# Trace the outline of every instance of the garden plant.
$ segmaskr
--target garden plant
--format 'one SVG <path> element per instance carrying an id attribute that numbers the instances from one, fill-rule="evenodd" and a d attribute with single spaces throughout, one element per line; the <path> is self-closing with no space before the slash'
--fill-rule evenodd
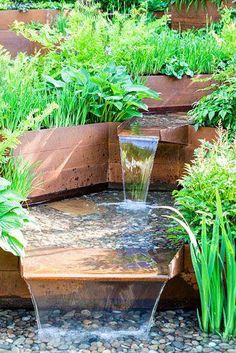
<path id="1" fill-rule="evenodd" d="M 212 215 L 212 229 L 207 228 L 207 219 L 205 214 L 198 215 L 201 217 L 200 235 L 195 233 L 180 212 L 171 208 L 176 214 L 176 216 L 169 216 L 182 228 L 189 238 L 191 252 L 191 256 L 200 294 L 201 304 L 201 313 L 198 313 L 200 327 L 205 332 L 223 334 L 225 338 L 236 335 L 235 314 L 236 316 L 236 288 L 235 279 L 236 275 L 235 244 L 235 237 L 234 232 L 227 219 L 227 215 L 223 209 L 223 203 L 217 190 L 214 197 L 215 201 L 215 211 Z"/>

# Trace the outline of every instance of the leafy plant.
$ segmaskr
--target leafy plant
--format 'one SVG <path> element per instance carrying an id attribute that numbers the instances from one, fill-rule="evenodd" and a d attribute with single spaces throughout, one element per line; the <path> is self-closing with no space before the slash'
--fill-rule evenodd
<path id="1" fill-rule="evenodd" d="M 211 235 L 214 223 L 214 217 L 216 210 L 216 191 L 219 191 L 222 202 L 223 212 L 227 217 L 233 236 L 236 236 L 236 171 L 235 167 L 236 155 L 236 140 L 229 142 L 227 134 L 219 131 L 218 139 L 213 143 L 202 141 L 201 145 L 194 153 L 194 159 L 191 164 L 186 165 L 185 174 L 178 184 L 183 188 L 173 192 L 176 205 L 187 221 L 198 239 L 201 233 L 201 221 L 204 214 L 207 230 L 207 234 Z M 182 238 L 186 241 L 188 240 L 181 231 L 175 237 Z"/>
<path id="2" fill-rule="evenodd" d="M 173 58 L 162 67 L 161 73 L 166 75 L 175 77 L 179 79 L 182 79 L 184 75 L 186 75 L 192 77 L 194 76 L 194 72 L 191 70 L 190 69 L 187 63 L 183 61 L 179 61 L 177 58 Z"/>
<path id="3" fill-rule="evenodd" d="M 215 127 L 221 124 L 223 128 L 227 129 L 233 136 L 236 132 L 236 67 L 235 65 L 236 61 L 234 60 L 232 64 L 223 72 L 218 73 L 213 76 L 214 83 L 209 87 L 212 91 L 209 95 L 204 96 L 200 101 L 196 103 L 194 109 L 188 114 L 192 117 L 196 127 L 204 126 Z"/>
<path id="4" fill-rule="evenodd" d="M 48 76 L 44 77 L 50 86 L 49 91 L 53 100 L 59 104 L 59 109 L 56 115 L 44 120 L 44 127 L 57 126 L 66 126 L 90 123 L 101 122 L 122 121 L 135 116 L 142 116 L 138 109 L 148 110 L 147 105 L 142 102 L 142 98 L 152 98 L 157 99 L 159 94 L 142 85 L 137 85 L 132 82 L 131 78 L 127 73 L 124 67 L 118 67 L 114 65 L 110 65 L 97 73 L 92 74 L 87 70 L 83 69 L 77 70 L 64 68 L 62 71 L 60 81 Z"/>
<path id="5" fill-rule="evenodd" d="M 220 197 L 217 190 L 214 198 L 216 203 L 212 221 L 212 227 L 210 231 L 207 227 L 206 215 L 202 214 L 201 219 L 201 234 L 199 240 L 197 234 L 191 228 L 180 212 L 171 208 L 172 211 L 175 211 L 178 217 L 169 216 L 178 223 L 181 228 L 185 231 L 190 241 L 191 256 L 194 269 L 199 289 L 201 304 L 201 314 L 198 313 L 199 322 L 201 329 L 205 332 L 223 334 L 223 338 L 236 337 L 236 284 L 235 280 L 236 276 L 236 261 L 235 240 L 232 227 L 228 221 L 224 209 L 224 204 Z"/>
<path id="6" fill-rule="evenodd" d="M 135 8 L 137 9 L 142 8 L 147 9 L 145 10 L 149 12 L 156 11 L 161 11 L 166 10 L 169 4 L 169 1 L 157 0 L 93 0 L 93 2 L 99 4 L 100 8 L 104 11 L 113 13 L 112 12 L 116 11 L 128 13 L 131 10 Z"/>
<path id="7" fill-rule="evenodd" d="M 169 1 L 167 0 L 168 1 L 162 0 L 149 0 L 147 4 L 148 11 L 151 12 L 156 12 L 163 11 L 167 10 L 167 9 L 169 5 Z"/>
<path id="8" fill-rule="evenodd" d="M 6 179 L 0 178 L 0 246 L 3 250 L 8 251 L 12 253 L 17 256 L 24 256 L 24 247 L 26 246 L 26 242 L 23 237 L 21 230 L 25 224 L 29 222 L 29 216 L 27 210 L 23 209 L 20 202 L 24 199 L 10 189 L 10 183 Z"/>
<path id="9" fill-rule="evenodd" d="M 74 7 L 75 1 L 72 0 L 68 1 L 61 1 L 55 0 L 43 1 L 34 0 L 36 1 L 26 0 L 20 0 L 22 1 L 16 0 L 1 0 L 0 3 L 0 10 L 16 10 L 24 12 L 26 12 L 32 9 L 49 9 L 53 10 L 56 9 L 60 10 L 65 9 L 71 9 Z"/>
<path id="10" fill-rule="evenodd" d="M 213 73 L 220 63 L 229 61 L 235 53 L 232 43 L 233 36 L 225 36 L 223 41 L 220 32 L 216 34 L 212 28 L 202 30 L 181 32 L 171 30 L 168 25 L 169 17 L 165 16 L 155 21 L 148 21 L 146 14 L 132 12 L 128 15 L 115 12 L 111 19 L 106 14 L 99 12 L 97 8 L 79 5 L 68 15 L 64 33 L 60 32 L 56 23 L 49 28 L 47 25 L 42 27 L 39 32 L 23 25 L 15 25 L 16 32 L 25 36 L 29 39 L 40 43 L 49 50 L 44 59 L 44 67 L 54 65 L 52 69 L 57 71 L 61 65 L 79 68 L 97 69 L 112 63 L 127 67 L 129 73 L 134 76 L 160 73 L 168 65 L 167 71 L 176 75 L 176 66 L 179 71 L 197 74 L 202 73 Z"/>

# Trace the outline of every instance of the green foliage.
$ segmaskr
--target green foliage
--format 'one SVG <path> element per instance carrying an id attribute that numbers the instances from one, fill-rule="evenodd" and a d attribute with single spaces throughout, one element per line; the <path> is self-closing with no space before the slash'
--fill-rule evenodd
<path id="1" fill-rule="evenodd" d="M 110 122 L 123 121 L 129 118 L 142 115 L 137 109 L 148 110 L 147 105 L 142 102 L 142 98 L 159 98 L 157 93 L 142 85 L 137 85 L 133 83 L 130 77 L 126 72 L 125 67 L 118 67 L 111 65 L 96 73 L 92 74 L 86 69 L 74 70 L 65 68 L 62 70 L 60 80 L 55 80 L 54 78 L 47 76 L 45 78 L 50 87 L 49 91 L 53 101 L 58 102 L 59 108 L 55 115 L 44 120 L 43 127 L 60 126 L 67 126 L 100 122 Z"/>
<path id="2" fill-rule="evenodd" d="M 143 0 L 94 0 L 90 2 L 92 3 L 100 5 L 99 6 L 103 11 L 113 13 L 114 11 L 127 12 L 131 9 L 136 7 L 140 7 L 144 2 Z"/>
<path id="3" fill-rule="evenodd" d="M 21 196 L 21 201 L 26 198 L 32 190 L 34 182 L 34 188 L 36 185 L 35 181 L 36 179 L 35 168 L 37 165 L 37 163 L 33 164 L 23 160 L 19 157 L 13 157 L 11 153 L 14 148 L 18 145 L 20 136 L 25 132 L 33 128 L 37 125 L 49 115 L 51 114 L 53 110 L 57 108 L 55 103 L 48 106 L 41 114 L 37 114 L 37 111 L 33 111 L 28 117 L 19 122 L 18 127 L 12 130 L 4 128 L 0 130 L 0 133 L 2 140 L 0 144 L 0 175 L 3 177 L 2 180 L 8 180 L 7 185 L 4 184 L 6 191 L 8 188 L 10 192 L 15 192 Z M 13 124 L 14 127 L 14 121 Z"/>
<path id="4" fill-rule="evenodd" d="M 66 9 L 71 9 L 75 6 L 75 1 L 71 0 L 67 1 L 55 0 L 50 0 L 46 1 L 42 0 L 32 0 L 34 1 L 28 0 L 0 0 L 0 10 L 18 10 L 24 12 L 25 12 L 31 9 L 52 9 L 50 10 L 59 9 L 57 10 Z"/>
<path id="5" fill-rule="evenodd" d="M 36 186 L 36 181 L 38 178 L 35 172 L 35 168 L 37 167 L 37 163 L 33 164 L 29 163 L 29 162 L 24 160 L 20 157 L 15 157 L 11 156 L 6 158 L 5 162 L 0 167 L 0 175 L 11 183 L 10 185 L 10 189 L 20 195 L 25 199 L 31 193 L 34 183 L 34 189 Z"/>
<path id="6" fill-rule="evenodd" d="M 147 9 L 150 13 L 151 12 L 166 11 L 168 7 L 170 2 L 167 0 L 168 1 L 162 0 L 149 0 L 147 5 Z"/>
<path id="7" fill-rule="evenodd" d="M 166 10 L 169 4 L 169 1 L 161 0 L 93 0 L 92 2 L 99 5 L 100 8 L 104 11 L 109 13 L 113 13 L 115 11 L 123 12 L 127 13 L 131 10 L 136 8 L 137 9 L 144 9 L 149 12 L 156 11 L 162 11 Z"/>
<path id="8" fill-rule="evenodd" d="M 236 60 L 234 60 L 232 64 L 224 71 L 214 75 L 213 78 L 215 83 L 211 85 L 212 92 L 204 97 L 196 104 L 194 108 L 189 114 L 192 118 L 195 125 L 198 129 L 200 126 L 217 127 L 220 123 L 223 128 L 227 129 L 231 135 L 235 135 L 236 131 L 236 64 Z"/>
<path id="9" fill-rule="evenodd" d="M 10 190 L 10 183 L 6 179 L 0 178 L 0 246 L 3 250 L 8 251 L 12 253 L 17 256 L 23 256 L 26 243 L 23 237 L 21 230 L 25 224 L 25 223 L 29 222 L 29 216 L 27 210 L 23 209 L 20 203 L 24 199 L 17 194 Z"/>
<path id="10" fill-rule="evenodd" d="M 63 68 L 52 76 L 45 75 L 36 71 L 40 64 L 41 57 L 36 57 L 29 60 L 19 58 L 18 63 L 15 61 L 2 78 L 2 84 L 0 88 L 0 106 L 2 114 L 0 117 L 0 123 L 2 127 L 14 130 L 20 128 L 27 115 L 31 114 L 33 118 L 35 115 L 35 109 L 32 114 L 31 110 L 36 108 L 40 118 L 36 119 L 32 119 L 32 125 L 27 129 L 34 129 L 84 124 L 89 123 L 113 121 L 122 121 L 133 116 L 140 116 L 141 114 L 137 109 L 142 109 L 147 110 L 147 106 L 142 102 L 142 98 L 158 98 L 158 94 L 142 85 L 136 85 L 123 67 L 117 67 L 113 65 L 109 65 L 103 69 L 94 71 L 83 69 Z M 58 109 L 53 109 L 49 112 L 43 113 L 44 117 L 39 114 L 50 104 L 54 104 L 56 101 Z M 18 74 L 14 73 L 18 69 Z"/>
<path id="11" fill-rule="evenodd" d="M 104 67 L 108 64 L 113 63 L 127 67 L 129 73 L 135 76 L 146 74 L 158 74 L 165 70 L 179 77 L 187 72 L 196 74 L 205 73 L 213 73 L 221 63 L 229 61 L 235 53 L 232 43 L 233 36 L 225 36 L 223 40 L 220 33 L 216 33 L 213 29 L 193 30 L 182 32 L 171 30 L 168 25 L 169 17 L 165 16 L 155 21 L 148 21 L 146 15 L 133 12 L 129 15 L 117 13 L 110 19 L 106 14 L 99 12 L 97 8 L 78 5 L 67 18 L 66 28 L 63 34 L 59 30 L 56 23 L 52 29 L 47 24 L 38 31 L 23 25 L 15 25 L 15 30 L 29 39 L 40 43 L 50 50 L 46 56 L 44 64 L 50 68 L 52 64 L 60 66 L 61 62 L 65 66 L 92 68 Z M 232 25 L 224 23 L 224 31 Z"/>
<path id="12" fill-rule="evenodd" d="M 219 131 L 219 135 L 218 139 L 215 143 L 211 143 L 203 141 L 201 145 L 195 152 L 195 158 L 191 165 L 186 165 L 185 174 L 179 183 L 182 188 L 174 192 L 175 201 L 178 208 L 184 216 L 198 238 L 200 237 L 201 231 L 201 221 L 204 214 L 206 222 L 207 234 L 212 234 L 214 221 L 214 217 L 216 210 L 216 191 L 219 192 L 222 202 L 223 212 L 227 217 L 233 235 L 236 236 L 236 170 L 235 166 L 236 156 L 236 140 L 229 143 L 227 135 Z M 188 239 L 180 232 L 176 237 L 183 238 L 187 241 Z"/>
<path id="13" fill-rule="evenodd" d="M 165 64 L 161 71 L 161 73 L 166 75 L 175 77 L 179 79 L 183 78 L 184 74 L 185 75 L 192 77 L 193 77 L 194 73 L 189 67 L 187 63 L 183 61 L 180 61 L 176 58 L 174 58 Z"/>
<path id="14" fill-rule="evenodd" d="M 212 219 L 212 227 L 209 231 L 207 224 L 206 215 L 202 214 L 200 219 L 201 229 L 200 240 L 196 239 L 200 236 L 194 232 L 179 211 L 174 210 L 179 217 L 171 216 L 185 232 L 190 240 L 191 257 L 199 289 L 201 304 L 201 316 L 198 312 L 199 323 L 201 328 L 204 332 L 222 334 L 224 338 L 236 337 L 236 284 L 235 280 L 236 276 L 236 261 L 235 240 L 233 234 L 232 223 L 231 226 L 224 211 L 224 203 L 221 199 L 217 190 L 214 196 L 215 204 L 215 212 Z"/>

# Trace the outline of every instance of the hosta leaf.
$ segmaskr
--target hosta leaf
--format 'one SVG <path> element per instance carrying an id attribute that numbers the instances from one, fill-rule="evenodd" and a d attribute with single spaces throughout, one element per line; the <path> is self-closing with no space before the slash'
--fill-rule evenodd
<path id="1" fill-rule="evenodd" d="M 60 80 L 56 80 L 53 78 L 49 76 L 46 76 L 44 77 L 46 82 L 50 83 L 56 88 L 63 88 L 65 86 L 65 82 L 64 82 Z"/>
<path id="2" fill-rule="evenodd" d="M 0 190 L 4 190 L 9 186 L 12 184 L 7 180 L 3 178 L 0 177 Z"/>
<path id="3" fill-rule="evenodd" d="M 5 231 L 9 231 L 12 229 L 22 228 L 23 222 L 22 218 L 17 216 L 14 212 L 10 212 L 0 217 L 0 227 Z"/>

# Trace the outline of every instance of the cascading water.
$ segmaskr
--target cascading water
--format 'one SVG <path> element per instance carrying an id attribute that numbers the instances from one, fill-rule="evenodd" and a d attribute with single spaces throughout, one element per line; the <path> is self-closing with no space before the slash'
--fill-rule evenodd
<path id="1" fill-rule="evenodd" d="M 36 217 L 42 225 L 42 232 L 26 232 L 29 245 L 26 258 L 23 262 L 23 274 L 29 286 L 35 308 L 40 336 L 44 340 L 75 345 L 88 337 L 110 339 L 122 336 L 147 335 L 151 327 L 160 295 L 169 276 L 169 264 L 177 252 L 168 248 L 164 232 L 165 228 L 161 220 L 162 211 L 155 207 L 157 196 L 153 196 L 151 203 L 145 204 L 147 197 L 151 174 L 158 141 L 156 137 L 120 136 L 120 144 L 125 204 L 119 192 L 109 191 L 79 198 L 78 203 L 83 199 L 93 204 L 93 211 L 89 214 L 77 216 L 63 213 L 63 200 L 59 209 L 52 205 L 37 207 Z M 70 201 L 67 201 L 66 211 Z M 162 204 L 167 204 L 165 199 Z"/>
<path id="2" fill-rule="evenodd" d="M 158 137 L 136 136 L 131 135 L 129 136 L 119 136 L 120 148 L 122 171 L 124 198 L 126 202 L 132 201 L 133 202 L 140 202 L 145 203 L 146 201 L 149 187 L 151 174 L 153 167 L 154 159 L 158 144 Z"/>

